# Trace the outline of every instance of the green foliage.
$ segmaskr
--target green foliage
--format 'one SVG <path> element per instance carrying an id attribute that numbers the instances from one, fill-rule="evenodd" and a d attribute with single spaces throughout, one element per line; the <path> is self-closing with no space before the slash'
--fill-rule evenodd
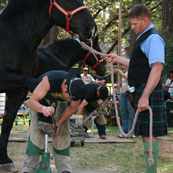
<path id="1" fill-rule="evenodd" d="M 114 42 L 117 40 L 118 36 L 118 29 L 119 19 L 118 21 L 119 15 L 119 6 L 121 6 L 122 16 L 122 26 L 121 30 L 122 34 L 122 42 L 127 45 L 129 44 L 128 41 L 130 38 L 130 24 L 128 18 L 128 13 L 131 8 L 136 2 L 135 0 L 121 0 L 117 1 L 111 0 L 86 0 L 86 4 L 88 8 L 91 12 L 93 16 L 94 17 L 98 27 L 98 31 L 97 33 L 100 37 L 100 41 L 103 42 Z M 155 1 L 147 0 L 142 0 L 141 2 L 148 6 L 151 10 L 152 14 L 152 20 L 156 27 L 156 28 L 160 29 L 161 27 L 161 0 L 153 0 Z"/>
<path id="2" fill-rule="evenodd" d="M 166 44 L 165 59 L 166 63 L 165 64 L 164 73 L 168 74 L 170 70 L 173 70 L 173 39 L 170 39 Z"/>

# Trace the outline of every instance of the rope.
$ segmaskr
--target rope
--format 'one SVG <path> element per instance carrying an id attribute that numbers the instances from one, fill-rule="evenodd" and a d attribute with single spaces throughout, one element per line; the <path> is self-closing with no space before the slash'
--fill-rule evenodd
<path id="1" fill-rule="evenodd" d="M 116 120 L 121 134 L 123 134 L 123 136 L 127 137 L 131 135 L 135 128 L 136 123 L 139 112 L 138 110 L 136 111 L 135 116 L 133 122 L 132 128 L 131 129 L 127 134 L 125 133 L 124 132 L 120 123 L 120 119 L 118 115 L 118 111 L 117 104 L 116 95 L 114 87 L 114 76 L 113 69 L 113 65 L 111 62 L 111 74 L 112 88 L 114 103 L 116 116 Z M 151 169 L 154 164 L 153 154 L 152 149 L 153 151 L 152 146 L 152 139 L 153 137 L 152 132 L 152 128 L 153 116 L 151 107 L 149 106 L 150 122 L 150 127 L 149 132 L 150 130 L 149 146 L 149 155 L 148 164 Z"/>
<path id="2" fill-rule="evenodd" d="M 135 128 L 136 123 L 138 114 L 139 114 L 139 113 L 138 109 L 135 114 L 134 121 L 133 119 L 133 124 L 131 129 L 128 134 L 124 133 L 124 132 L 120 123 L 120 119 L 118 113 L 118 109 L 117 104 L 116 95 L 114 87 L 114 74 L 115 70 L 113 68 L 113 63 L 111 63 L 111 74 L 112 88 L 114 103 L 115 109 L 116 119 L 120 132 L 121 133 L 126 137 L 130 136 L 134 130 Z M 148 107 L 149 111 L 150 120 L 149 124 L 150 122 L 150 127 L 149 131 L 150 135 L 149 142 L 149 155 L 148 164 L 151 169 L 154 164 L 153 154 L 152 149 L 153 151 L 152 143 L 152 139 L 153 137 L 152 132 L 152 128 L 153 116 L 151 107 L 150 106 Z M 83 42 L 79 42 L 82 47 L 87 50 L 94 54 L 99 54 L 97 55 L 103 56 L 107 54 L 104 54 L 95 50 L 92 48 L 88 46 Z M 116 71 L 117 73 L 117 68 Z"/>
<path id="3" fill-rule="evenodd" d="M 102 56 L 107 55 L 105 54 L 104 54 L 95 50 L 91 47 L 90 47 L 83 42 L 79 41 L 79 44 L 85 49 L 89 51 L 94 54 L 96 54 Z"/>

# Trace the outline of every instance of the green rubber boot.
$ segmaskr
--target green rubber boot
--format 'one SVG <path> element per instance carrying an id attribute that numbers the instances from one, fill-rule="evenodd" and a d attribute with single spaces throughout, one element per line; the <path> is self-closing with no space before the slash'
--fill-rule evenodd
<path id="1" fill-rule="evenodd" d="M 149 173 L 157 173 L 157 164 L 160 148 L 159 149 L 159 144 L 156 140 L 155 142 L 152 142 L 153 148 L 153 154 L 154 164 L 152 168 L 150 168 L 148 164 L 149 152 L 149 142 L 144 142 L 144 152 L 146 167 L 146 171 L 144 172 Z"/>

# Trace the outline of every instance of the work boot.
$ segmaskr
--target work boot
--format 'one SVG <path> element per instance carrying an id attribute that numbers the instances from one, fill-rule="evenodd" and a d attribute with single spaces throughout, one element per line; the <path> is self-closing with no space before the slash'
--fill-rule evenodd
<path id="1" fill-rule="evenodd" d="M 123 134 L 120 133 L 119 136 L 120 138 L 124 138 Z"/>
<path id="2" fill-rule="evenodd" d="M 101 135 L 100 136 L 101 139 L 106 139 L 106 135 L 103 134 Z"/>

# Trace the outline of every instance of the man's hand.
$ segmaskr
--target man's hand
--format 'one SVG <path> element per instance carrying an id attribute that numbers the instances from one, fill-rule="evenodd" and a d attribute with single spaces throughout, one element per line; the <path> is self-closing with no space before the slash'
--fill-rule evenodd
<path id="1" fill-rule="evenodd" d="M 99 109 L 100 111 L 104 108 L 105 104 L 101 103 L 103 104 L 100 104 Z"/>
<path id="2" fill-rule="evenodd" d="M 119 63 L 123 65 L 128 67 L 129 65 L 129 63 L 130 59 L 116 55 L 117 54 L 107 54 L 101 57 L 103 58 L 103 59 L 109 63 L 113 63 L 114 64 L 115 63 Z"/>
<path id="3" fill-rule="evenodd" d="M 118 61 L 118 56 L 114 54 L 106 54 L 108 55 L 104 55 L 103 58 L 103 59 L 109 63 L 113 62 L 111 63 L 117 63 Z"/>
<path id="4" fill-rule="evenodd" d="M 146 110 L 149 109 L 149 102 L 147 97 L 141 97 L 138 102 L 138 111 L 141 112 Z"/>
<path id="5" fill-rule="evenodd" d="M 54 109 L 52 106 L 46 106 L 48 107 L 44 106 L 42 109 L 42 112 L 45 117 L 49 117 L 49 116 L 53 115 L 55 110 Z"/>
<path id="6" fill-rule="evenodd" d="M 57 137 L 61 127 L 61 125 L 58 121 L 56 124 L 57 127 L 56 132 L 56 134 L 54 136 L 55 139 Z"/>
<path id="7" fill-rule="evenodd" d="M 140 112 L 145 110 L 148 109 L 149 105 L 149 97 L 153 91 L 154 89 L 157 85 L 160 79 L 161 73 L 163 69 L 163 67 L 162 63 L 157 63 L 157 62 L 152 64 L 152 68 L 149 75 L 146 86 L 145 87 L 141 97 L 139 100 L 138 105 L 138 111 Z"/>

